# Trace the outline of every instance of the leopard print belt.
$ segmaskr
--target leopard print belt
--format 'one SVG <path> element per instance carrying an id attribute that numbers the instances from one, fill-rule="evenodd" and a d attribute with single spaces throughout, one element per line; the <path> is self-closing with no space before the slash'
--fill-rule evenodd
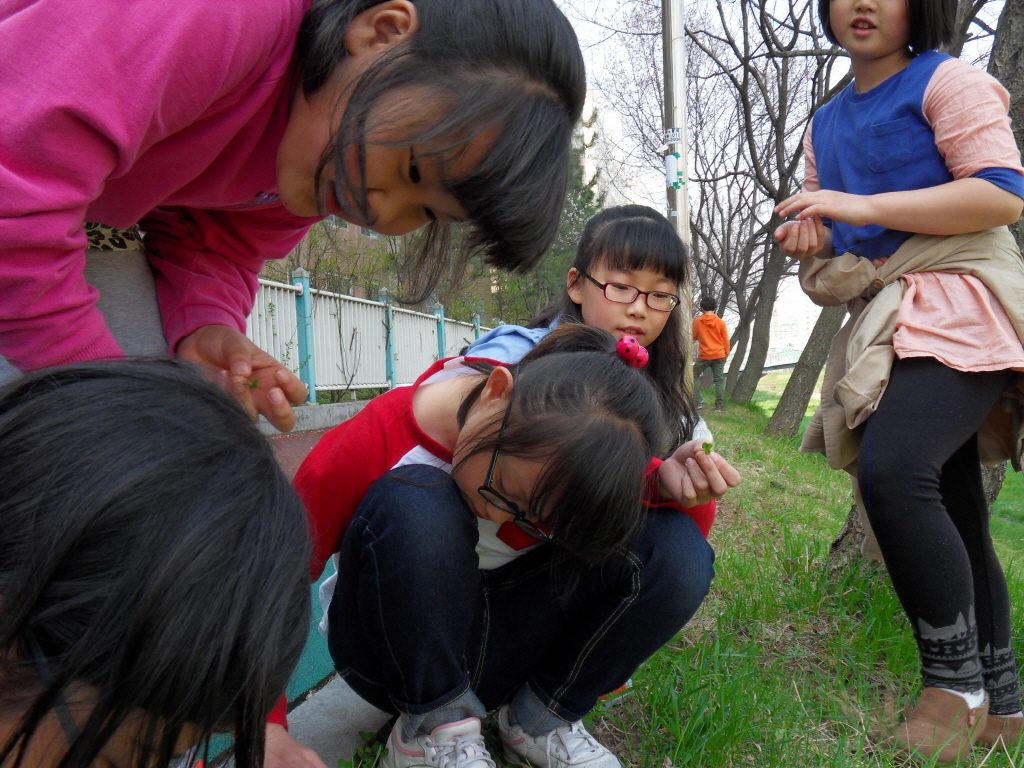
<path id="1" fill-rule="evenodd" d="M 127 229 L 119 229 L 98 223 L 88 223 L 84 225 L 88 239 L 88 248 L 107 251 L 124 250 L 144 250 L 144 246 L 138 225 L 133 225 Z"/>

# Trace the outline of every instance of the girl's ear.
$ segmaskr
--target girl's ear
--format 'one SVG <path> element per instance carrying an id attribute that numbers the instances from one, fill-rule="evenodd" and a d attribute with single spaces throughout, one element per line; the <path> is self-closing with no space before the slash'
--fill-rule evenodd
<path id="1" fill-rule="evenodd" d="M 379 54 L 385 49 L 402 42 L 418 30 L 418 16 L 414 4 L 408 0 L 389 0 L 363 11 L 354 17 L 345 32 L 345 42 L 347 51 L 350 57 Z"/>
<path id="2" fill-rule="evenodd" d="M 488 406 L 496 404 L 502 400 L 508 400 L 511 394 L 514 383 L 511 371 L 504 367 L 497 367 L 489 375 L 484 387 L 481 391 L 478 402 L 482 406 Z"/>
<path id="3" fill-rule="evenodd" d="M 575 267 L 571 267 L 567 275 L 567 292 L 570 300 L 577 304 L 582 304 L 582 286 L 581 273 Z"/>

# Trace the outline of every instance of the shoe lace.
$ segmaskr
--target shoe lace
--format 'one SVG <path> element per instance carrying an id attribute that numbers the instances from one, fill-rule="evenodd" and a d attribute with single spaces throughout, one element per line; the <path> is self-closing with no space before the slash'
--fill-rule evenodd
<path id="1" fill-rule="evenodd" d="M 604 747 L 584 728 L 581 720 L 569 725 L 558 728 L 548 733 L 545 748 L 547 758 L 550 766 L 552 756 L 558 759 L 571 764 L 582 758 L 595 755 L 604 751 Z M 561 750 L 554 740 L 556 736 L 561 743 Z"/>
<path id="2" fill-rule="evenodd" d="M 487 752 L 483 735 L 469 735 L 457 737 L 451 740 L 442 742 L 430 742 L 434 749 L 437 768 L 496 768 L 496 763 Z"/>

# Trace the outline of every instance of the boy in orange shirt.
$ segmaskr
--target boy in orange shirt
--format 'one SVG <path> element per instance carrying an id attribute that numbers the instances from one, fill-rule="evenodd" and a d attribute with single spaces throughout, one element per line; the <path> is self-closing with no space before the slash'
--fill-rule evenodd
<path id="1" fill-rule="evenodd" d="M 698 380 L 706 367 L 710 367 L 712 371 L 716 394 L 715 412 L 723 411 L 725 388 L 725 362 L 730 349 L 728 332 L 725 323 L 715 312 L 717 304 L 713 298 L 706 296 L 700 300 L 701 315 L 694 319 L 692 329 L 693 339 L 699 342 L 699 354 L 695 364 L 694 379 Z M 704 404 L 698 385 L 698 407 L 702 408 Z"/>

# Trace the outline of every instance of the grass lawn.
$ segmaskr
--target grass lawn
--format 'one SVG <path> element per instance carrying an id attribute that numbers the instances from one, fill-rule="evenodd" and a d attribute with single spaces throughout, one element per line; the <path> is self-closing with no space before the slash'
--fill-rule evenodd
<path id="1" fill-rule="evenodd" d="M 829 544 L 840 529 L 852 502 L 847 476 L 829 469 L 821 456 L 798 453 L 799 439 L 776 439 L 762 434 L 769 415 L 784 387 L 787 373 L 766 375 L 751 407 L 727 404 L 725 412 L 702 411 L 715 435 L 716 448 L 743 473 L 744 483 L 723 501 L 711 538 L 718 555 L 712 593 L 688 627 L 635 674 L 635 695 L 615 707 L 591 716 L 591 728 L 630 765 L 646 768 L 749 766 L 894 766 L 908 764 L 879 744 L 919 684 L 917 654 L 910 630 L 884 570 L 872 567 L 830 575 L 825 568 Z M 1024 589 L 1019 566 L 1024 563 L 1024 481 L 1012 471 L 994 509 L 993 532 L 1009 576 L 1013 606 L 1024 606 Z M 978 748 L 966 766 L 1024 766 L 1024 755 L 988 754 Z M 1015 639 L 1020 649 L 1024 616 L 1015 615 Z"/>

